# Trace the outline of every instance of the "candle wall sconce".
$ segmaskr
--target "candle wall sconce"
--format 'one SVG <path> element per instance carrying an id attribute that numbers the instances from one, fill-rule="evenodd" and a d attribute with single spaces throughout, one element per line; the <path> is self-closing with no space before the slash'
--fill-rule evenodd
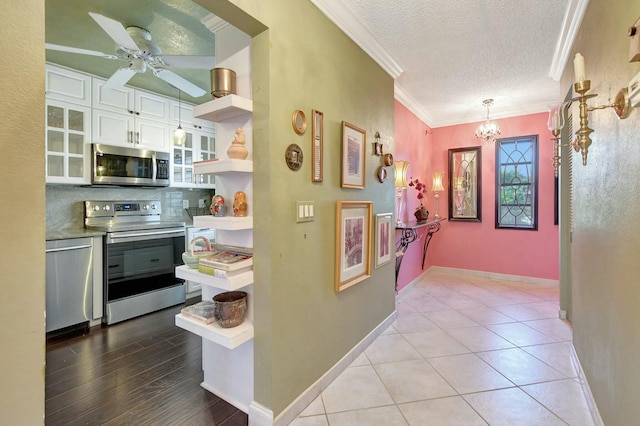
<path id="1" fill-rule="evenodd" d="M 571 99 L 571 102 L 579 102 L 579 110 L 580 126 L 576 133 L 576 138 L 573 143 L 574 149 L 582 154 L 583 165 L 587 165 L 588 150 L 592 142 L 590 135 L 594 130 L 589 127 L 588 118 L 588 114 L 590 111 L 612 107 L 620 119 L 626 119 L 629 115 L 632 109 L 627 88 L 622 88 L 617 94 L 612 104 L 594 107 L 589 107 L 586 100 L 596 97 L 598 94 L 587 94 L 590 89 L 590 81 L 586 77 L 586 70 L 584 58 L 580 53 L 576 53 L 574 60 L 574 70 L 575 76 L 574 91 L 580 95 Z M 554 156 L 554 165 L 555 163 L 555 154 Z M 553 132 L 557 129 L 552 129 Z"/>

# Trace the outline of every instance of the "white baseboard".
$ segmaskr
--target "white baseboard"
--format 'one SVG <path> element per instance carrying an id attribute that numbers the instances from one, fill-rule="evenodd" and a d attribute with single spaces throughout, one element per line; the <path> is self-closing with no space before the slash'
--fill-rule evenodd
<path id="1" fill-rule="evenodd" d="M 273 412 L 260 404 L 254 401 L 252 401 L 249 406 L 248 415 L 248 426 L 271 426 L 274 424 L 273 419 Z"/>
<path id="2" fill-rule="evenodd" d="M 472 270 L 456 268 L 436 266 L 432 266 L 425 272 L 432 273 L 438 272 L 460 274 L 493 279 L 518 282 L 551 286 L 555 286 L 559 285 L 559 280 L 547 279 L 542 278 L 521 276 L 482 271 Z"/>
<path id="3" fill-rule="evenodd" d="M 358 343 L 341 359 L 334 365 L 322 376 L 301 394 L 286 408 L 274 419 L 273 412 L 255 401 L 251 402 L 248 415 L 249 419 L 249 426 L 285 426 L 289 424 L 299 416 L 311 402 L 315 400 L 356 358 L 362 354 L 367 347 L 395 321 L 397 314 L 395 311 L 390 315 Z"/>
<path id="4" fill-rule="evenodd" d="M 585 375 L 578 357 L 572 342 L 571 347 L 571 358 L 575 368 L 578 373 L 578 378 L 582 388 L 583 393 L 589 409 L 593 422 L 595 426 L 604 426 L 604 423 L 601 417 L 594 398 Z"/>

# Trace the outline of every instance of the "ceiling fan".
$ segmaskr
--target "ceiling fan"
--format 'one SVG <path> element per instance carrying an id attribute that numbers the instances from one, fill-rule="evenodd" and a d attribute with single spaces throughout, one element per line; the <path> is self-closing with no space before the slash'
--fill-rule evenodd
<path id="1" fill-rule="evenodd" d="M 95 56 L 111 59 L 127 60 L 129 64 L 117 70 L 104 85 L 105 88 L 116 89 L 123 87 L 136 73 L 143 73 L 149 68 L 154 75 L 180 90 L 194 97 L 199 97 L 204 95 L 207 91 L 169 70 L 172 67 L 182 68 L 211 69 L 215 67 L 215 56 L 163 55 L 161 49 L 151 41 L 151 33 L 143 28 L 132 26 L 125 28 L 120 22 L 96 13 L 89 12 L 89 14 L 96 22 L 115 42 L 117 46 L 114 54 L 47 43 L 45 45 L 46 49 Z"/>

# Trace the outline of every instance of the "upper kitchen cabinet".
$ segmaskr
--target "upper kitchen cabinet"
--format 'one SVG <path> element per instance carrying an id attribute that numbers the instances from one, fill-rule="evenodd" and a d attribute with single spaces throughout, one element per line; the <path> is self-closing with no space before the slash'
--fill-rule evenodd
<path id="1" fill-rule="evenodd" d="M 46 64 L 46 98 L 49 99 L 57 100 L 90 107 L 91 105 L 91 77 L 88 75 L 50 64 Z"/>
<path id="2" fill-rule="evenodd" d="M 90 184 L 90 160 L 91 156 L 90 147 L 90 108 L 82 106 L 47 98 L 45 122 L 46 126 L 45 137 L 46 161 L 46 183 L 83 184 Z"/>
<path id="3" fill-rule="evenodd" d="M 106 80 L 94 77 L 92 87 L 92 142 L 128 147 L 132 146 L 160 151 L 169 151 L 170 144 L 169 111 L 169 102 L 167 98 L 144 91 L 126 87 L 119 89 L 105 89 L 103 86 Z"/>
<path id="4" fill-rule="evenodd" d="M 193 167 L 194 161 L 208 160 L 216 158 L 215 149 L 215 124 L 210 122 L 198 119 L 193 117 L 193 105 L 181 103 L 172 100 L 170 104 L 171 110 L 171 127 L 172 131 L 179 125 L 184 129 L 186 136 L 184 143 L 180 145 L 171 140 L 172 146 L 172 161 L 171 186 L 193 188 L 215 188 L 215 177 L 207 175 L 195 175 Z"/>

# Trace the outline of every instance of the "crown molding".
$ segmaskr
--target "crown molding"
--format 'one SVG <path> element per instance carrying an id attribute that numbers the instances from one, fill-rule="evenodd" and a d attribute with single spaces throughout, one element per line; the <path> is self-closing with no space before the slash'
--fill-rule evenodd
<path id="1" fill-rule="evenodd" d="M 566 10 L 559 38 L 555 49 L 550 68 L 549 76 L 558 82 L 561 78 L 580 27 L 589 2 L 589 0 L 569 0 Z"/>
<path id="2" fill-rule="evenodd" d="M 210 13 L 208 15 L 201 19 L 202 24 L 210 30 L 214 34 L 219 31 L 229 26 L 229 24 L 216 15 Z"/>
<path id="3" fill-rule="evenodd" d="M 340 0 L 311 0 L 312 3 L 373 59 L 394 79 L 398 77 L 404 72 L 395 60 L 377 41 L 374 36 L 356 17 Z"/>
<path id="4" fill-rule="evenodd" d="M 433 123 L 434 119 L 425 108 L 410 95 L 395 83 L 394 86 L 394 96 L 396 100 L 402 104 L 414 114 L 418 118 L 426 124 L 431 127 L 431 123 Z"/>

